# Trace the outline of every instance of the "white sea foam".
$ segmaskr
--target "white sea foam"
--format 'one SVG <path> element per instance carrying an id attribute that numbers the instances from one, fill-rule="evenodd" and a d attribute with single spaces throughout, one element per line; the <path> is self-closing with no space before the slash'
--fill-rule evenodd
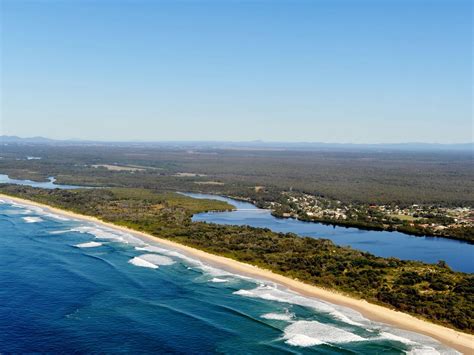
<path id="1" fill-rule="evenodd" d="M 259 298 L 273 301 L 298 305 L 315 309 L 321 312 L 327 313 L 335 318 L 348 324 L 366 327 L 370 322 L 359 313 L 350 309 L 341 307 L 327 303 L 323 301 L 305 297 L 288 290 L 282 290 L 274 286 L 263 284 L 252 290 L 243 290 L 235 291 L 234 294 L 248 297 Z"/>
<path id="2" fill-rule="evenodd" d="M 158 267 L 158 266 L 139 257 L 135 257 L 131 259 L 128 262 L 136 266 L 154 269 L 157 269 Z"/>
<path id="3" fill-rule="evenodd" d="M 13 207 L 22 209 L 21 213 L 25 214 L 29 214 L 33 213 L 38 214 L 44 217 L 49 217 L 57 220 L 66 221 L 74 220 L 63 215 L 50 212 L 41 207 L 28 204 L 22 204 L 11 201 L 5 200 L 1 200 L 4 202 L 2 203 L 7 203 Z"/>
<path id="4" fill-rule="evenodd" d="M 9 205 L 10 204 L 15 207 L 22 208 L 26 208 L 29 206 L 22 204 L 21 204 L 11 201 L 9 201 Z"/>
<path id="5" fill-rule="evenodd" d="M 71 220 L 71 219 L 59 214 L 57 214 L 47 211 L 43 208 L 36 206 L 28 206 L 28 210 L 35 212 L 35 213 L 40 215 L 58 220 L 64 221 L 68 221 Z"/>
<path id="6" fill-rule="evenodd" d="M 410 349 L 406 354 L 421 355 L 437 355 L 441 354 L 446 355 L 456 355 L 460 353 L 453 349 L 447 347 L 430 337 L 417 333 L 412 332 L 390 327 L 386 325 L 378 324 L 382 330 L 379 334 L 379 337 L 370 340 L 392 340 L 407 345 Z"/>
<path id="7" fill-rule="evenodd" d="M 144 254 L 139 256 L 139 258 L 153 264 L 158 266 L 158 265 L 162 266 L 171 265 L 175 263 L 175 261 L 169 257 L 155 254 Z"/>
<path id="8" fill-rule="evenodd" d="M 308 347 L 323 344 L 323 342 L 315 338 L 313 338 L 303 334 L 297 334 L 292 336 L 286 340 L 286 343 L 293 346 Z"/>
<path id="9" fill-rule="evenodd" d="M 436 348 L 425 346 L 420 347 L 414 348 L 407 352 L 408 355 L 441 355 L 441 353 L 435 349 Z M 444 352 L 443 352 L 443 354 L 449 354 Z"/>
<path id="10" fill-rule="evenodd" d="M 109 228 L 98 226 L 81 226 L 70 229 L 72 230 L 69 231 L 73 231 L 81 233 L 85 233 L 93 235 L 99 239 L 111 240 L 127 244 L 136 245 L 147 245 L 142 240 L 128 233 L 123 232 Z"/>
<path id="11" fill-rule="evenodd" d="M 235 294 L 247 297 L 266 299 L 267 300 L 298 305 L 314 309 L 319 312 L 327 313 L 339 320 L 347 324 L 354 326 L 362 327 L 366 330 L 374 332 L 379 335 L 365 339 L 359 336 L 338 328 L 327 325 L 346 333 L 335 333 L 343 339 L 342 335 L 351 339 L 358 339 L 358 341 L 366 340 L 370 341 L 379 340 L 390 340 L 399 342 L 408 346 L 412 354 L 460 354 L 454 350 L 448 348 L 431 338 L 417 333 L 406 331 L 391 327 L 387 325 L 371 321 L 365 318 L 359 313 L 351 309 L 331 304 L 315 299 L 305 297 L 288 290 L 278 289 L 276 285 L 262 284 L 256 288 L 249 290 L 240 290 L 233 292 Z M 285 329 L 285 338 L 288 344 L 302 346 L 312 346 L 327 342 L 335 342 L 323 337 L 317 332 L 312 333 L 322 326 L 299 322 L 306 322 L 302 320 L 292 323 L 293 328 Z M 306 329 L 304 332 L 295 332 L 301 328 Z M 301 325 L 293 326 L 298 323 Z"/>
<path id="12" fill-rule="evenodd" d="M 20 207 L 26 208 L 31 211 L 33 211 L 37 213 L 38 213 L 44 212 L 44 209 L 40 207 L 32 205 L 17 205 Z"/>
<path id="13" fill-rule="evenodd" d="M 327 313 L 340 320 L 351 325 L 362 326 L 371 331 L 381 331 L 378 338 L 367 338 L 366 340 L 386 339 L 403 343 L 410 347 L 408 354 L 460 354 L 452 349 L 446 348 L 431 338 L 414 333 L 402 331 L 383 325 L 369 321 L 354 311 L 318 300 L 304 297 L 290 291 L 278 289 L 277 287 L 266 284 L 262 284 L 253 290 L 240 290 L 233 293 L 238 295 L 265 299 L 280 302 L 295 304 L 311 308 Z M 364 340 L 363 338 L 345 330 L 313 321 L 295 320 L 292 314 L 267 313 L 260 317 L 267 319 L 282 320 L 292 323 L 285 330 L 284 338 L 288 344 L 299 346 L 312 346 L 328 342 L 332 343 Z M 217 276 L 236 277 L 258 281 L 247 277 L 231 273 L 205 264 L 200 261 L 173 250 L 150 245 L 131 234 L 100 226 L 83 225 L 69 230 L 62 230 L 49 232 L 53 234 L 67 233 L 73 231 L 91 234 L 100 239 L 107 239 L 134 245 L 136 249 L 179 258 L 207 273 L 213 276 L 211 282 L 220 282 L 229 281 Z M 152 254 L 146 254 L 133 258 L 128 263 L 141 267 L 156 269 L 161 265 L 167 265 L 174 262 L 171 258 Z M 23 213 L 27 214 L 34 213 L 62 220 L 70 220 L 65 217 L 46 212 L 38 207 L 13 203 L 1 199 L 0 203 L 7 203 L 15 207 L 21 208 Z M 86 247 L 99 246 L 100 242 L 88 242 L 76 245 L 78 247 Z M 24 217 L 25 221 L 32 223 L 41 221 L 41 217 Z"/>
<path id="14" fill-rule="evenodd" d="M 2 212 L 3 214 L 10 215 L 21 215 L 30 214 L 33 212 L 31 211 L 19 209 L 3 209 Z"/>
<path id="15" fill-rule="evenodd" d="M 227 281 L 229 280 L 225 279 L 215 277 L 210 280 L 210 281 L 214 283 L 222 283 L 229 282 Z"/>
<path id="16" fill-rule="evenodd" d="M 250 297 L 257 297 L 269 300 L 295 304 L 311 308 L 330 314 L 335 318 L 352 325 L 363 326 L 368 330 L 383 329 L 380 333 L 378 339 L 386 339 L 403 343 L 412 348 L 408 354 L 456 354 L 454 350 L 445 348 L 431 338 L 420 336 L 414 333 L 407 335 L 398 330 L 393 329 L 387 326 L 380 326 L 365 319 L 357 312 L 321 301 L 304 297 L 289 291 L 277 289 L 275 286 L 261 285 L 252 290 L 244 290 L 236 291 L 235 294 Z M 246 279 L 250 278 L 234 274 L 205 264 L 200 261 L 173 250 L 150 245 L 130 234 L 101 226 L 82 225 L 69 230 L 64 230 L 49 232 L 53 234 L 66 233 L 72 231 L 91 234 L 100 239 L 107 239 L 134 245 L 137 250 L 147 251 L 151 253 L 157 253 L 179 258 L 213 276 L 211 282 L 221 282 L 228 281 L 221 276 L 241 277 Z M 300 346 L 311 346 L 327 342 L 352 341 L 363 339 L 361 337 L 338 328 L 339 332 L 328 331 L 340 337 L 336 339 L 321 336 L 318 332 L 321 327 L 310 321 L 294 321 L 294 315 L 289 314 L 270 313 L 262 315 L 262 318 L 287 321 L 292 323 L 285 331 L 285 338 L 288 344 Z M 155 269 L 160 265 L 174 263 L 172 259 L 152 254 L 141 255 L 128 261 L 137 266 Z M 69 220 L 69 218 L 46 211 L 39 207 L 9 202 L 1 199 L 0 203 L 6 203 L 21 209 L 21 214 L 29 214 L 34 213 L 64 221 Z M 32 223 L 43 221 L 40 217 L 24 216 L 25 222 Z M 102 243 L 94 242 L 77 244 L 77 247 L 89 247 L 98 246 Z M 374 340 L 378 338 L 370 338 L 366 340 Z"/>
<path id="17" fill-rule="evenodd" d="M 156 253 L 178 258 L 184 260 L 190 264 L 194 266 L 195 265 L 199 265 L 202 263 L 201 262 L 195 259 L 185 256 L 185 255 L 173 250 L 162 248 L 157 246 L 153 246 L 146 244 L 144 245 L 146 246 L 139 246 L 135 247 L 135 250 L 142 251 L 146 251 L 154 253 Z"/>
<path id="18" fill-rule="evenodd" d="M 147 251 L 155 253 L 163 254 L 169 256 L 178 258 L 184 261 L 194 267 L 216 278 L 229 277 L 236 277 L 246 279 L 251 279 L 241 275 L 234 274 L 212 266 L 210 266 L 198 260 L 183 254 L 174 250 L 162 248 L 154 245 L 138 246 L 134 249 L 141 251 Z"/>
<path id="19" fill-rule="evenodd" d="M 68 230 L 64 230 L 50 231 L 49 234 L 62 234 L 71 232 L 74 230 L 69 229 Z"/>
<path id="20" fill-rule="evenodd" d="M 218 277 L 227 276 L 236 276 L 236 275 L 218 268 L 216 268 L 202 263 L 199 266 L 200 269 L 212 276 Z"/>
<path id="21" fill-rule="evenodd" d="M 82 243 L 75 245 L 75 247 L 82 248 L 91 248 L 96 247 L 104 245 L 103 244 L 99 242 L 97 242 L 91 241 L 93 242 L 88 242 Z"/>
<path id="22" fill-rule="evenodd" d="M 135 248 L 136 250 L 153 252 L 154 253 L 169 253 L 170 251 L 170 250 L 162 248 L 156 246 L 146 245 L 147 246 L 137 247 Z"/>
<path id="23" fill-rule="evenodd" d="M 407 338 L 397 335 L 390 333 L 391 332 L 382 331 L 379 335 L 381 339 L 391 340 L 403 343 L 409 345 L 417 344 L 417 343 Z"/>
<path id="24" fill-rule="evenodd" d="M 270 320 L 278 320 L 290 322 L 293 321 L 293 320 L 295 316 L 293 313 L 287 312 L 285 313 L 269 313 L 261 315 L 261 319 L 262 318 Z"/>
<path id="25" fill-rule="evenodd" d="M 312 346 L 324 343 L 343 343 L 359 341 L 364 341 L 365 339 L 360 336 L 342 329 L 315 321 L 296 321 L 284 329 L 284 338 L 288 344 L 296 346 L 301 346 L 303 347 Z"/>
<path id="26" fill-rule="evenodd" d="M 44 215 L 44 210 L 41 208 L 36 206 L 30 205 L 12 204 L 14 207 L 22 209 L 25 213 L 31 213 Z"/>
<path id="27" fill-rule="evenodd" d="M 27 216 L 29 217 L 22 217 L 23 220 L 27 223 L 36 223 L 41 222 L 44 220 L 39 217 Z"/>
<path id="28" fill-rule="evenodd" d="M 66 217 L 62 215 L 51 213 L 45 213 L 45 216 L 58 220 L 63 221 L 69 221 L 73 219 Z"/>

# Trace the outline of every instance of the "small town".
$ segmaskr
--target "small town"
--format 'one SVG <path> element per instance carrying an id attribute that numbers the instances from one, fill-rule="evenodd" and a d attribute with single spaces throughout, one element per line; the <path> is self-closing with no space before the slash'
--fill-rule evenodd
<path id="1" fill-rule="evenodd" d="M 296 218 L 301 220 L 322 222 L 340 225 L 364 227 L 370 229 L 396 230 L 417 235 L 427 235 L 474 241 L 474 209 L 467 207 L 443 207 L 432 205 L 422 205 L 414 204 L 409 206 L 366 204 L 359 204 L 353 203 L 345 204 L 340 201 L 304 193 L 292 192 L 283 192 L 278 202 L 269 202 L 266 207 L 272 210 L 274 215 L 285 218 Z"/>

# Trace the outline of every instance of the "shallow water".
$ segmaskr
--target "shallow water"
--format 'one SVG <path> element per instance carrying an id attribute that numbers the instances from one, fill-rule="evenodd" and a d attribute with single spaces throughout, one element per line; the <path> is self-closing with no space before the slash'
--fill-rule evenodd
<path id="1" fill-rule="evenodd" d="M 378 231 L 370 231 L 353 228 L 349 228 L 325 225 L 321 223 L 307 222 L 287 218 L 283 219 L 272 216 L 270 210 L 260 209 L 252 204 L 220 196 L 205 194 L 186 193 L 185 195 L 196 198 L 215 199 L 228 202 L 238 209 L 230 212 L 212 212 L 193 215 L 193 221 L 232 225 L 246 225 L 263 228 L 268 228 L 274 231 L 286 233 L 291 232 L 302 236 L 331 239 L 336 245 L 349 246 L 355 249 L 366 251 L 378 256 L 387 257 L 395 257 L 405 260 L 417 260 L 429 263 L 435 263 L 441 260 L 446 261 L 451 268 L 455 270 L 470 273 L 474 272 L 474 245 L 459 241 L 444 238 L 428 237 L 417 237 L 398 232 Z"/>
<path id="2" fill-rule="evenodd" d="M 15 184 L 35 187 L 47 189 L 71 189 L 88 188 L 88 187 L 72 185 L 63 185 L 55 183 L 56 179 L 54 177 L 50 177 L 48 182 L 37 182 L 29 180 L 23 180 L 13 179 L 9 178 L 9 176 L 4 174 L 0 174 L 0 184 Z"/>
<path id="3" fill-rule="evenodd" d="M 399 354 L 408 352 L 455 353 L 432 339 L 369 321 L 356 312 L 315 299 L 307 298 L 270 283 L 239 276 L 202 263 L 178 252 L 127 233 L 113 230 L 87 222 L 68 219 L 35 207 L 27 207 L 2 200 L 0 204 L 0 327 L 0 352 L 79 352 L 206 353 L 365 353 Z"/>

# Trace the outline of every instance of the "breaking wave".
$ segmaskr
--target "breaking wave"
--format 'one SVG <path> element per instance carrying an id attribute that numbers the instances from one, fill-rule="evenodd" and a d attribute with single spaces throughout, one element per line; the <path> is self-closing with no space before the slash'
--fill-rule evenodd
<path id="1" fill-rule="evenodd" d="M 227 281 L 229 280 L 225 279 L 215 277 L 210 280 L 210 281 L 214 283 L 222 283 L 229 282 Z"/>
<path id="2" fill-rule="evenodd" d="M 143 246 L 135 247 L 136 250 L 141 251 L 146 251 L 165 255 L 178 258 L 184 261 L 188 264 L 194 268 L 198 269 L 207 274 L 214 277 L 214 281 L 211 282 L 224 282 L 222 281 L 215 281 L 217 279 L 222 279 L 222 277 L 231 277 L 245 279 L 250 279 L 250 278 L 223 270 L 206 264 L 197 259 L 188 256 L 184 254 L 174 250 L 170 249 L 166 249 L 158 246 L 152 245 Z"/>
<path id="3" fill-rule="evenodd" d="M 286 313 L 269 313 L 261 315 L 261 319 L 262 318 L 270 320 L 277 320 L 290 322 L 294 320 L 295 314 L 288 312 L 284 312 Z"/>
<path id="4" fill-rule="evenodd" d="M 40 215 L 44 217 L 49 217 L 57 220 L 64 221 L 69 221 L 74 220 L 63 215 L 50 212 L 41 207 L 27 204 L 23 204 L 11 201 L 2 200 L 1 204 L 2 203 L 6 203 L 12 206 L 13 207 L 22 209 L 22 213 L 26 214 L 33 213 Z"/>
<path id="5" fill-rule="evenodd" d="M 42 218 L 38 217 L 29 216 L 27 217 L 22 217 L 23 220 L 27 223 L 35 223 L 42 222 L 43 220 Z"/>
<path id="6" fill-rule="evenodd" d="M 256 298 L 302 306 L 330 315 L 336 320 L 346 324 L 345 329 L 313 320 L 296 319 L 295 315 L 288 312 L 283 313 L 268 313 L 261 316 L 261 318 L 272 320 L 281 320 L 292 323 L 284 329 L 283 338 L 287 344 L 295 346 L 306 347 L 320 345 L 325 343 L 332 344 L 360 341 L 392 341 L 400 343 L 409 348 L 408 353 L 413 355 L 424 354 L 460 354 L 454 350 L 447 348 L 434 339 L 417 333 L 402 330 L 380 323 L 370 321 L 354 310 L 324 302 L 316 299 L 304 297 L 289 290 L 279 289 L 274 285 L 262 284 L 255 288 L 248 290 L 242 289 L 234 292 L 234 294 L 246 297 Z M 365 336 L 352 333 L 349 329 L 354 330 L 359 329 Z"/>
<path id="7" fill-rule="evenodd" d="M 158 266 L 139 257 L 135 257 L 131 259 L 128 262 L 136 266 L 154 269 L 157 269 L 158 267 Z"/>
<path id="8" fill-rule="evenodd" d="M 152 254 L 144 254 L 139 256 L 139 258 L 146 261 L 158 266 L 162 266 L 171 265 L 175 263 L 175 261 L 168 257 L 160 255 Z"/>
<path id="9" fill-rule="evenodd" d="M 325 343 L 344 343 L 367 340 L 360 336 L 339 328 L 326 324 L 315 321 L 296 321 L 284 329 L 284 338 L 286 342 L 291 345 L 304 347 L 317 345 Z"/>
<path id="10" fill-rule="evenodd" d="M 365 327 L 371 322 L 366 319 L 359 313 L 350 309 L 336 306 L 320 300 L 305 297 L 291 291 L 278 289 L 277 287 L 265 284 L 263 284 L 252 290 L 239 290 L 234 292 L 234 294 L 248 297 L 259 298 L 279 302 L 299 305 L 305 307 L 311 308 L 330 315 L 335 318 L 348 324 Z"/>
<path id="11" fill-rule="evenodd" d="M 69 230 L 71 232 L 76 232 L 89 234 L 93 235 L 98 239 L 109 240 L 127 244 L 136 245 L 147 245 L 142 240 L 128 233 L 123 232 L 109 228 L 96 226 L 78 226 L 80 227 L 75 227 Z"/>
<path id="12" fill-rule="evenodd" d="M 80 243 L 80 244 L 75 245 L 75 247 L 82 248 L 91 248 L 100 246 L 104 245 L 102 243 L 98 242 L 91 241 L 91 242 Z"/>
<path id="13" fill-rule="evenodd" d="M 242 296 L 257 298 L 283 303 L 298 305 L 324 313 L 336 320 L 345 323 L 340 327 L 333 324 L 326 324 L 310 319 L 298 319 L 295 314 L 279 310 L 261 315 L 260 318 L 287 322 L 280 340 L 292 346 L 305 347 L 314 346 L 322 344 L 336 344 L 367 341 L 391 341 L 404 344 L 408 354 L 457 354 L 454 350 L 446 348 L 431 338 L 414 333 L 402 331 L 385 325 L 370 321 L 357 312 L 347 308 L 335 305 L 316 299 L 305 297 L 267 282 L 260 284 L 258 280 L 229 272 L 206 264 L 175 250 L 148 244 L 143 240 L 129 233 L 85 222 L 70 229 L 53 231 L 48 233 L 55 234 L 77 232 L 91 235 L 100 240 L 108 240 L 128 244 L 146 253 L 132 258 L 127 262 L 138 267 L 157 269 L 163 265 L 172 265 L 177 257 L 182 260 L 193 269 L 197 269 L 211 276 L 205 279 L 215 283 L 226 282 L 234 278 L 251 280 L 254 284 L 253 289 L 241 289 L 232 293 Z M 49 213 L 37 208 L 27 206 L 25 213 L 36 213 L 41 215 L 64 220 L 70 219 Z M 104 245 L 98 241 L 90 241 L 74 245 L 79 248 L 90 248 Z M 22 219 L 29 223 L 34 223 L 42 221 L 41 217 L 26 216 Z M 356 327 L 364 328 L 358 331 Z M 25 208 L 25 206 L 17 205 L 19 207 Z"/>

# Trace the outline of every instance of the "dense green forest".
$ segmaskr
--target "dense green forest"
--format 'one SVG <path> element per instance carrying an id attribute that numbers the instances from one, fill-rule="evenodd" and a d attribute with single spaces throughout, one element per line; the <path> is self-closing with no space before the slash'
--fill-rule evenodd
<path id="1" fill-rule="evenodd" d="M 0 171 L 13 177 L 43 180 L 53 175 L 62 183 L 99 186 L 136 187 L 143 188 L 210 192 L 252 198 L 256 186 L 263 186 L 267 199 L 277 198 L 281 191 L 299 191 L 339 200 L 349 203 L 395 203 L 401 206 L 413 204 L 435 204 L 445 206 L 474 206 L 474 166 L 471 152 L 355 151 L 343 151 L 255 150 L 167 147 L 136 145 L 47 145 L 10 144 L 3 145 L 0 154 Z M 132 166 L 140 170 L 111 170 L 101 165 Z M 27 156 L 42 157 L 37 160 L 27 160 Z M 187 175 L 175 176 L 179 173 L 188 173 Z"/>
<path id="2" fill-rule="evenodd" d="M 418 236 L 430 235 L 474 242 L 473 212 L 459 213 L 438 212 L 428 219 L 415 218 L 398 220 L 395 213 L 382 216 L 373 209 L 371 205 L 388 206 L 396 210 L 410 207 L 414 204 L 421 205 L 425 215 L 438 208 L 474 208 L 474 166 L 471 152 L 427 152 L 356 150 L 345 151 L 260 150 L 213 149 L 201 146 L 195 147 L 143 145 L 137 144 L 70 144 L 62 145 L 40 144 L 6 144 L 1 146 L 0 157 L 0 172 L 15 178 L 43 181 L 50 176 L 56 177 L 59 183 L 90 186 L 143 188 L 156 191 L 183 191 L 221 194 L 250 201 L 260 207 L 272 209 L 275 216 L 282 217 L 286 215 L 305 220 L 375 230 L 395 230 Z M 285 200 L 282 194 L 289 192 L 294 196 L 310 194 L 320 202 L 332 201 L 332 208 L 344 208 L 346 215 L 343 219 L 328 215 L 316 217 L 307 215 L 308 210 Z M 439 223 L 440 216 L 451 223 Z"/>
<path id="3" fill-rule="evenodd" d="M 451 271 L 443 262 L 433 265 L 410 261 L 404 261 L 394 258 L 383 258 L 349 248 L 336 246 L 329 240 L 296 237 L 296 235 L 275 233 L 267 229 L 260 229 L 242 226 L 224 226 L 191 222 L 191 214 L 209 210 L 225 210 L 233 207 L 223 202 L 193 199 L 163 190 L 148 190 L 140 188 L 124 188 L 69 190 L 48 190 L 12 185 L 2 185 L 0 192 L 32 200 L 84 214 L 98 217 L 102 220 L 125 226 L 210 252 L 269 269 L 275 272 L 313 284 L 338 291 L 379 304 L 425 318 L 431 321 L 472 333 L 474 329 L 474 275 Z"/>

